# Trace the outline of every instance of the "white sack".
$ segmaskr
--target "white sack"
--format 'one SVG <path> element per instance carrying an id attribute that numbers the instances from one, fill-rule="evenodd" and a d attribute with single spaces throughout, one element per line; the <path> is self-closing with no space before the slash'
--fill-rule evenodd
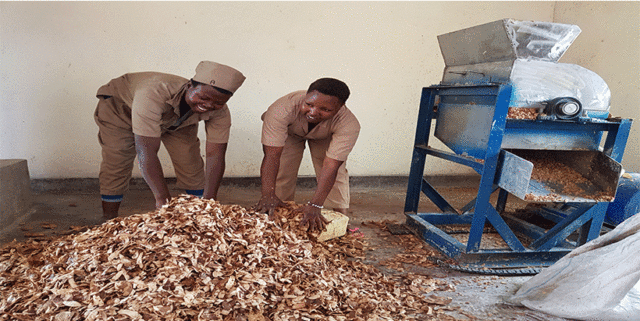
<path id="1" fill-rule="evenodd" d="M 508 302 L 521 305 L 559 317 L 582 320 L 640 320 L 640 248 L 640 215 L 634 215 L 619 225 L 612 231 L 577 248 L 546 269 L 526 282 Z"/>
<path id="2" fill-rule="evenodd" d="M 513 91 L 509 107 L 543 107 L 542 102 L 560 97 L 572 97 L 579 100 L 588 116 L 607 118 L 610 107 L 611 92 L 606 82 L 596 73 L 578 65 L 534 60 L 518 59 L 514 61 L 510 79 L 513 87 Z"/>

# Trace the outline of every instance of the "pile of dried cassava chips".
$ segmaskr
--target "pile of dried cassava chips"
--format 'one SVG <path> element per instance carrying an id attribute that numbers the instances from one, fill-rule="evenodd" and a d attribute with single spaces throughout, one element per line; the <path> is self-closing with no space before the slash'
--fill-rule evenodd
<path id="1" fill-rule="evenodd" d="M 358 258 L 363 256 L 363 241 L 347 236 L 322 243 L 314 243 L 300 227 L 295 203 L 279 209 L 273 220 L 236 205 L 222 205 L 218 202 L 182 195 L 158 211 L 115 219 L 81 233 L 41 242 L 11 243 L 0 249 L 0 320 L 332 320 L 392 320 L 438 318 L 434 306 L 447 304 L 425 294 L 436 289 L 435 282 L 427 277 L 416 275 L 402 282 L 391 280 L 373 267 L 359 262 Z"/>

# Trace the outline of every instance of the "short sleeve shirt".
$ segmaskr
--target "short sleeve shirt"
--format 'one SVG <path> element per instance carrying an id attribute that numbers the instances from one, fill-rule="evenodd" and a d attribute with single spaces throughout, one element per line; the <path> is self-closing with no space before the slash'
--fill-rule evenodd
<path id="1" fill-rule="evenodd" d="M 139 73 L 129 73 L 112 80 L 98 90 L 97 96 L 111 96 L 119 98 L 130 108 L 132 129 L 134 134 L 143 136 L 160 137 L 163 133 L 196 124 L 201 120 L 205 121 L 206 141 L 214 143 L 228 143 L 231 124 L 231 116 L 227 105 L 220 109 L 203 113 L 194 113 L 180 122 L 180 103 L 186 90 L 188 79 L 178 76 L 155 72 L 141 72 Z"/>
<path id="2" fill-rule="evenodd" d="M 292 135 L 311 140 L 331 139 L 326 155 L 327 157 L 341 161 L 346 161 L 357 140 L 360 129 L 360 125 L 356 117 L 346 106 L 342 106 L 336 115 L 330 119 L 320 122 L 309 132 L 308 123 L 301 111 L 307 91 L 302 90 L 291 93 L 282 97 L 273 103 L 262 116 L 263 124 L 261 142 L 265 146 L 283 147 L 288 136 Z"/>

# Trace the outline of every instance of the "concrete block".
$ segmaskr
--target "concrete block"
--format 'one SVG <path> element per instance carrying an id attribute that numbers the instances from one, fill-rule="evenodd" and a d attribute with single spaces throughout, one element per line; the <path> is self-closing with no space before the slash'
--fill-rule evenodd
<path id="1" fill-rule="evenodd" d="M 30 179 L 27 164 L 27 160 L 15 159 L 0 160 L 0 229 L 11 225 L 24 215 L 28 215 L 32 206 L 32 199 L 30 185 Z"/>
<path id="2" fill-rule="evenodd" d="M 316 241 L 321 242 L 345 235 L 349 221 L 349 217 L 341 213 L 326 209 L 322 209 L 321 213 L 330 223 L 326 225 L 326 230 L 319 234 Z"/>

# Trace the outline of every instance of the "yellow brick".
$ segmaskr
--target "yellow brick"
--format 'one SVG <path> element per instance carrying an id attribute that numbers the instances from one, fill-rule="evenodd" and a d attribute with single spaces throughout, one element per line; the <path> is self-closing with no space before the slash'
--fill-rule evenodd
<path id="1" fill-rule="evenodd" d="M 341 213 L 337 212 L 331 210 L 323 209 L 321 213 L 329 222 L 326 226 L 326 231 L 324 231 L 317 237 L 316 242 L 321 242 L 335 238 L 340 237 L 346 234 L 346 232 L 349 220 L 349 217 Z"/>

